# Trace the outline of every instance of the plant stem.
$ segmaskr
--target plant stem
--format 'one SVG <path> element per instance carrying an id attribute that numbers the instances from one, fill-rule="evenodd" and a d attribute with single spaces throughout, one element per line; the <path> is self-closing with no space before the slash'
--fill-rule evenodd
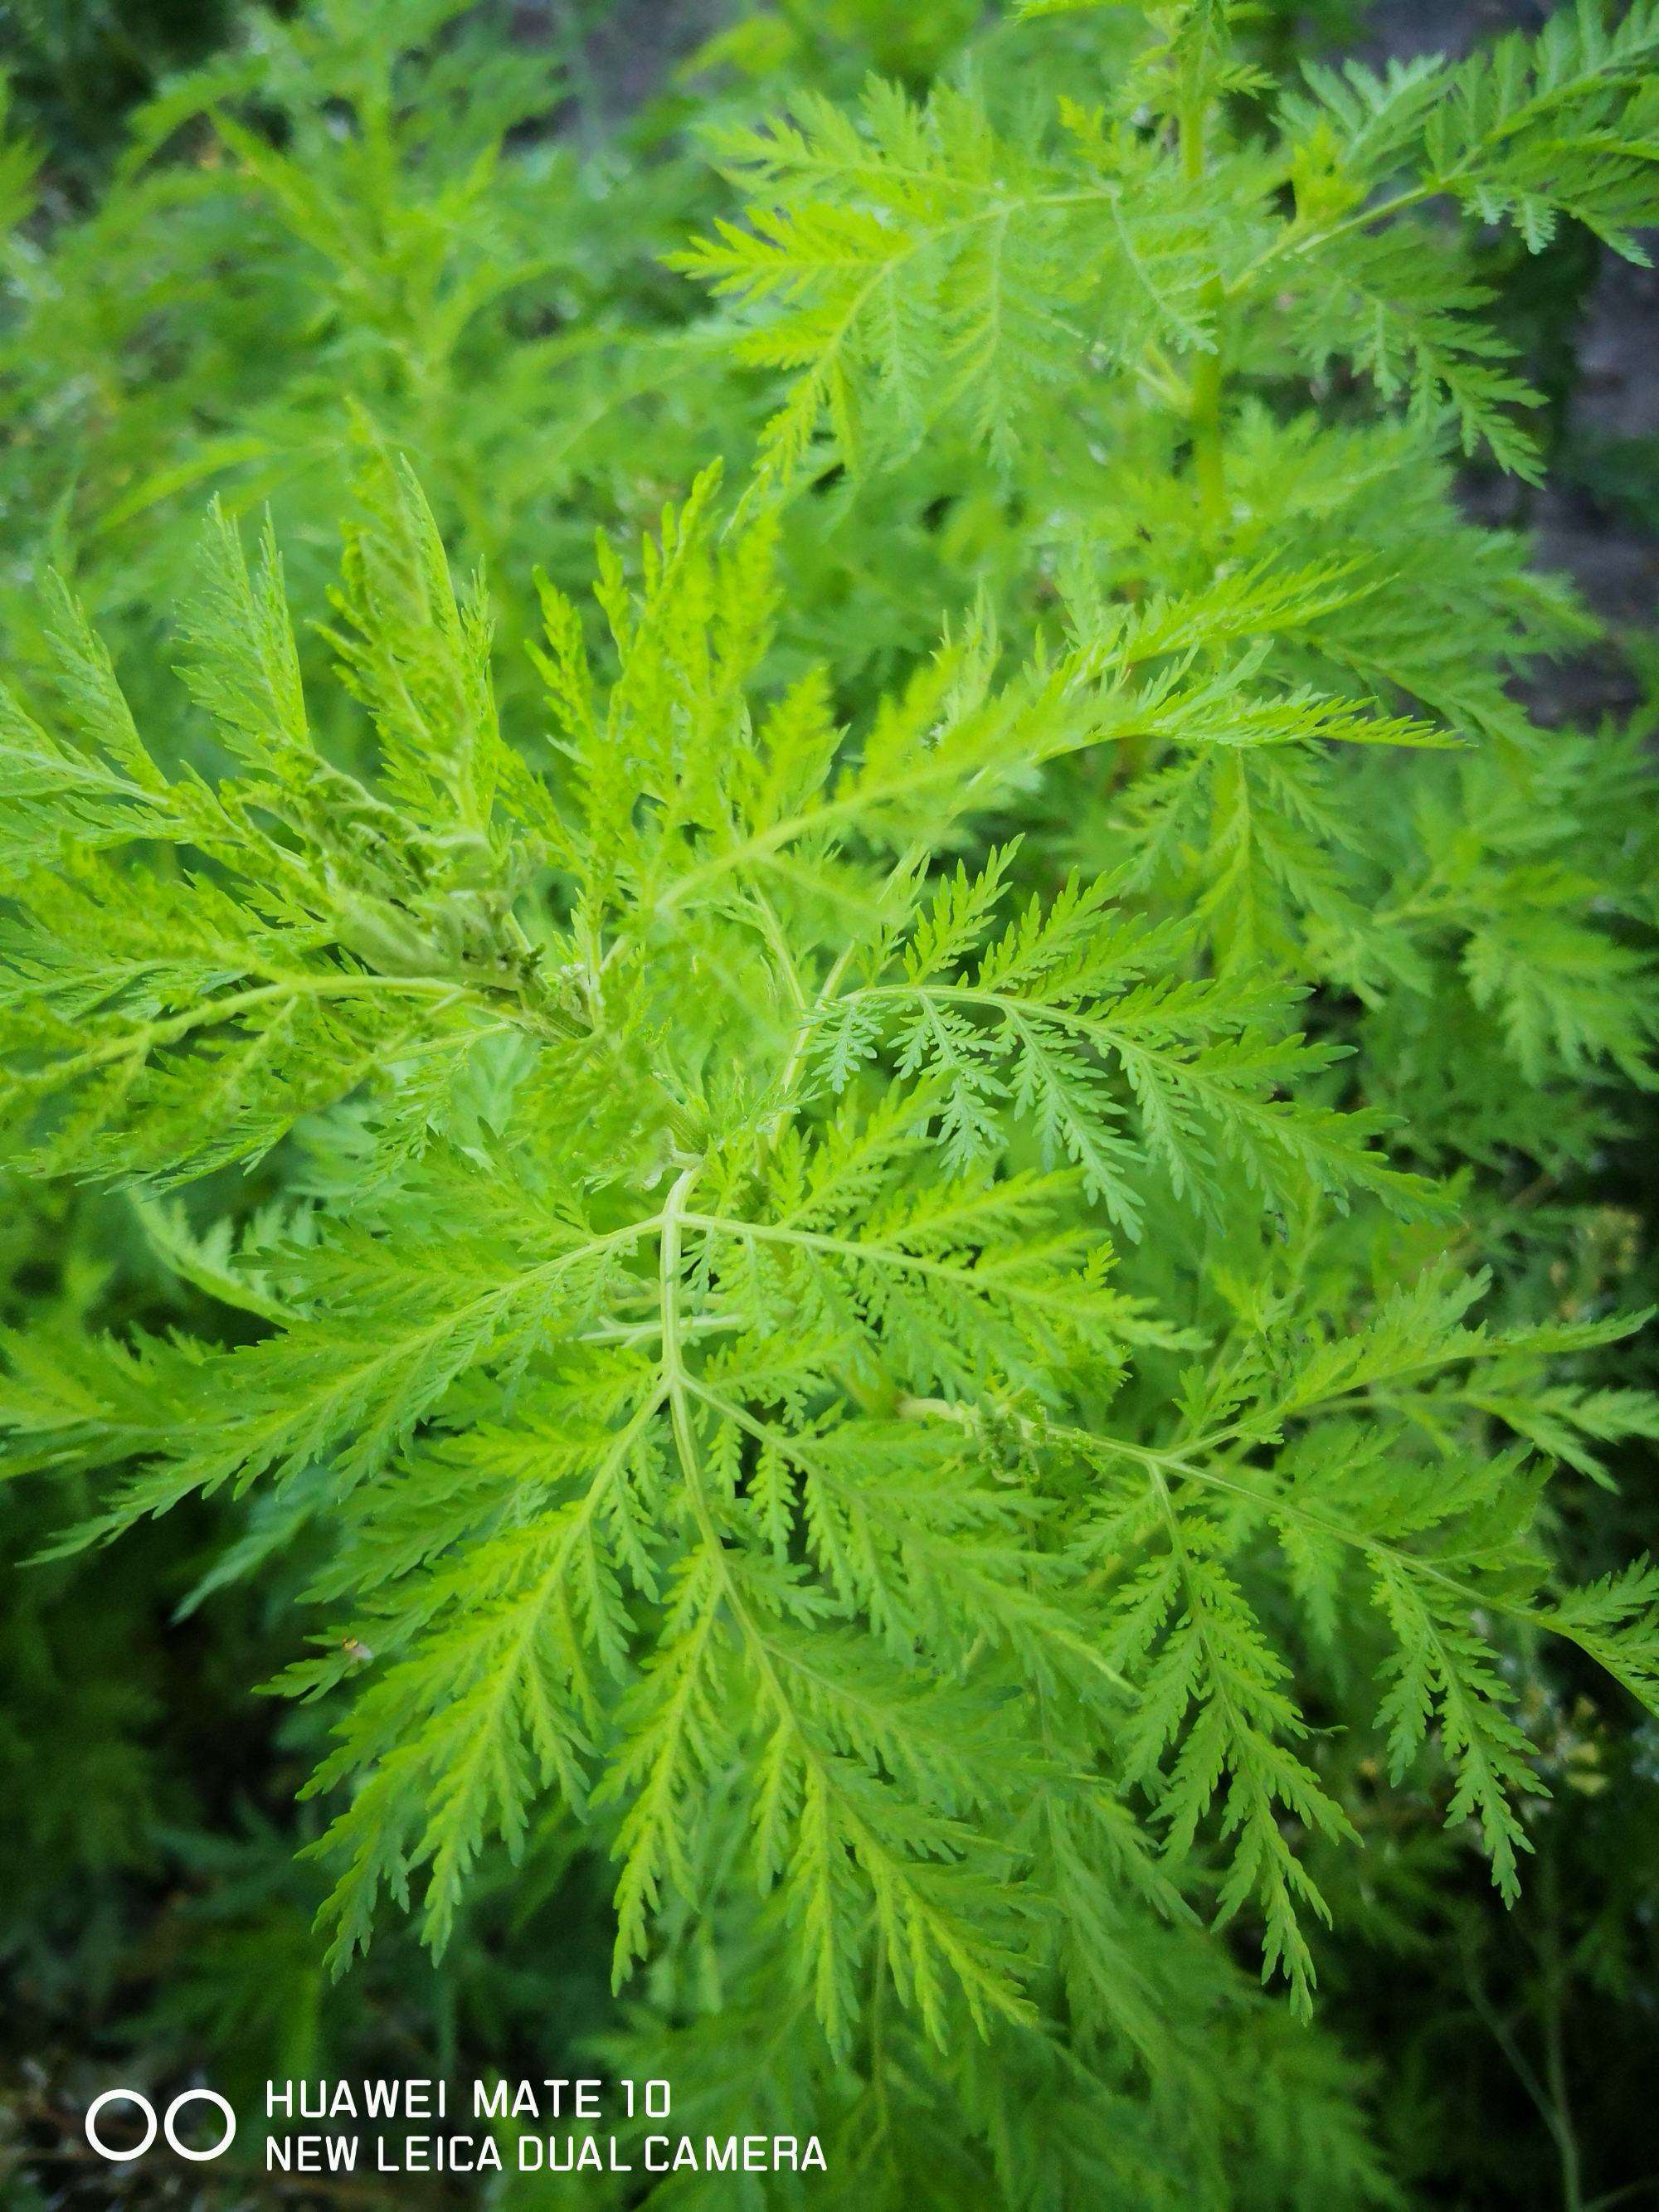
<path id="1" fill-rule="evenodd" d="M 1540 1947 L 1546 2078 L 1552 2110 L 1550 2124 L 1560 2165 L 1564 2212 L 1584 2212 L 1580 2154 L 1571 2110 L 1565 2063 L 1565 2008 L 1567 1975 L 1561 1941 L 1559 1840 L 1553 1837 L 1546 1845 L 1540 1873 L 1542 1930 Z"/>
<path id="2" fill-rule="evenodd" d="M 1216 532 L 1225 517 L 1226 498 L 1221 416 L 1223 373 L 1220 321 L 1226 295 L 1219 270 L 1212 271 L 1201 289 L 1200 301 L 1210 324 L 1211 347 L 1196 354 L 1192 370 L 1188 404 L 1194 475 L 1201 517 L 1207 534 Z M 1182 110 L 1179 125 L 1180 153 L 1183 177 L 1194 185 L 1203 178 L 1206 164 L 1206 100 L 1197 97 Z"/>

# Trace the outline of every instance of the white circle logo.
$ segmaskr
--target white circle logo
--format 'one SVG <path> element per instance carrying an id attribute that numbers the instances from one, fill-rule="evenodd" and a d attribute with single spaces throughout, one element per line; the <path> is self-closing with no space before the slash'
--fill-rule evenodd
<path id="1" fill-rule="evenodd" d="M 94 2100 L 87 2112 L 84 2126 L 88 2142 L 97 2154 L 112 2162 L 127 2162 L 140 2157 L 153 2146 L 159 2129 L 156 2111 L 148 2098 L 134 2089 L 117 2088 L 104 2092 Z M 218 2158 L 228 2149 L 236 2133 L 236 2120 L 231 2106 L 222 2096 L 209 2089 L 198 2088 L 180 2093 L 170 2104 L 159 2124 L 171 2148 L 180 2157 L 191 2162 L 204 2162 Z M 100 2137 L 95 2123 L 106 2106 L 122 2101 L 143 2109 L 146 2130 L 142 2140 L 133 2148 L 121 2149 L 111 2148 Z M 182 2109 L 198 2101 L 210 2104 L 223 2116 L 224 2131 L 217 2146 L 204 2149 L 191 2148 L 179 2139 L 176 2122 Z"/>
<path id="2" fill-rule="evenodd" d="M 183 2092 L 168 2107 L 162 2127 L 167 2140 L 177 2154 L 189 2161 L 204 2162 L 217 2158 L 229 2147 L 236 2130 L 235 2117 L 228 2101 L 220 2094 L 204 2087 Z M 198 2100 L 214 2106 L 224 2118 L 224 2132 L 218 2145 L 208 2149 L 192 2149 L 180 2141 L 175 2129 L 175 2118 L 182 2107 Z"/>
<path id="3" fill-rule="evenodd" d="M 88 2143 L 99 2155 L 110 2161 L 124 2162 L 137 2158 L 149 2149 L 155 2139 L 158 2124 L 156 2113 L 148 2100 L 137 2091 L 118 2088 L 104 2092 L 95 2099 L 86 2114 L 85 2132 Z M 97 2118 L 107 2105 L 117 2102 L 129 2102 L 143 2108 L 146 2120 L 146 2134 L 135 2148 L 123 2150 L 108 2148 L 99 2136 L 95 2124 Z"/>

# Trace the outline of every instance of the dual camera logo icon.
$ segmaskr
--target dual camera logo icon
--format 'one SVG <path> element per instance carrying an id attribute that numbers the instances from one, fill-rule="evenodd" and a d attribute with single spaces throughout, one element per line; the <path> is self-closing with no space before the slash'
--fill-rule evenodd
<path id="1" fill-rule="evenodd" d="M 111 2162 L 128 2162 L 143 2155 L 155 2143 L 159 2129 L 179 2157 L 191 2162 L 206 2162 L 220 2157 L 229 2147 L 236 2132 L 236 2120 L 230 2105 L 221 2094 L 205 2088 L 190 2089 L 173 2099 L 160 2118 L 151 2100 L 141 2093 L 129 2088 L 112 2088 L 100 2094 L 88 2107 L 84 2124 L 88 2143 L 98 2155 Z M 191 2105 L 203 2103 L 214 2106 L 223 2119 L 223 2133 L 216 2144 L 206 2148 L 192 2147 L 181 2140 L 177 2125 L 179 2113 Z M 99 2117 L 113 2103 L 134 2106 L 143 2116 L 144 2131 L 142 2140 L 130 2148 L 112 2148 L 101 2138 L 98 2127 Z"/>

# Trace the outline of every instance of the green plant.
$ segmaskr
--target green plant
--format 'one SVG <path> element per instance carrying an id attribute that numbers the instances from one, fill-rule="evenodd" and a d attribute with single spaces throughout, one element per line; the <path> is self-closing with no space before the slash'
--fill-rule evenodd
<path id="1" fill-rule="evenodd" d="M 132 105 L 152 95 L 163 73 L 198 58 L 228 34 L 235 11 L 227 0 L 9 0 L 0 13 L 0 54 L 26 113 L 47 140 L 57 180 L 69 191 L 83 194 L 106 165 Z"/>
<path id="2" fill-rule="evenodd" d="M 1571 1695 L 1622 1735 L 1659 1699 L 1659 1583 L 1601 1500 L 1659 1418 L 1626 1369 L 1634 1266 L 1596 1181 L 1651 1072 L 1655 831 L 1641 731 L 1543 726 L 1515 679 L 1594 633 L 1570 592 L 1454 503 L 1457 450 L 1535 477 L 1527 387 L 1492 330 L 1467 216 L 1540 246 L 1568 219 L 1623 252 L 1651 219 L 1652 9 L 1575 14 L 1465 64 L 1323 73 L 1279 100 L 1223 6 L 1024 9 L 921 104 L 887 87 L 719 139 L 749 210 L 676 258 L 729 302 L 695 343 L 726 444 L 760 421 L 749 372 L 781 381 L 736 500 L 706 471 L 641 547 L 601 542 L 596 619 L 544 577 L 534 663 L 552 728 L 490 629 L 524 609 L 523 583 L 453 588 L 439 521 L 368 428 L 318 702 L 270 536 L 254 566 L 222 515 L 181 626 L 189 717 L 144 677 L 135 716 L 91 628 L 59 590 L 2 721 L 9 1139 L 20 1170 L 103 1191 L 160 1285 L 137 1311 L 95 1288 L 26 1317 L 0 1395 L 14 1467 L 96 1489 L 69 1553 L 206 1497 L 223 1516 L 214 1589 L 283 1576 L 323 1625 L 281 1685 L 323 1711 L 333 1954 L 348 1964 L 392 1901 L 459 1948 L 506 1856 L 611 1863 L 623 2070 L 672 2075 L 711 2122 L 824 2135 L 831 2181 L 770 2179 L 765 2202 L 1264 2204 L 1391 2201 L 1363 2070 L 1307 2014 L 1321 1967 L 1342 1988 L 1342 1912 L 1401 1922 L 1470 1840 L 1512 1900 L 1531 1850 Z M 482 554 L 523 535 L 478 510 L 479 451 L 457 431 L 441 502 Z M 404 346 L 365 407 L 398 443 Z M 341 343 L 374 355 L 375 319 L 330 295 Z M 1255 1996 L 1225 1929 L 1285 1996 Z M 277 159 L 222 119 L 255 179 Z M 872 607 L 908 622 L 872 653 Z"/>
<path id="3" fill-rule="evenodd" d="M 568 76 L 552 49 L 503 46 L 500 17 L 447 0 L 386 9 L 365 0 L 332 0 L 287 22 L 256 14 L 224 54 L 168 85 L 137 114 L 112 190 L 82 218 L 55 228 L 48 252 L 22 230 L 6 254 L 3 378 L 18 495 L 7 517 L 9 628 L 25 653 L 46 566 L 70 573 L 117 649 L 133 657 L 135 682 L 160 643 L 155 617 L 188 568 L 207 493 L 241 514 L 270 505 L 315 590 L 326 573 L 356 410 L 417 462 L 434 501 L 511 592 L 525 591 L 532 560 L 561 569 L 585 560 L 592 510 L 649 513 L 662 495 L 635 464 L 647 438 L 665 483 L 683 479 L 701 456 L 689 426 L 710 421 L 707 375 L 672 347 L 680 290 L 653 259 L 684 235 L 696 179 L 651 113 L 635 121 L 627 147 L 585 156 L 557 123 L 571 105 Z"/>

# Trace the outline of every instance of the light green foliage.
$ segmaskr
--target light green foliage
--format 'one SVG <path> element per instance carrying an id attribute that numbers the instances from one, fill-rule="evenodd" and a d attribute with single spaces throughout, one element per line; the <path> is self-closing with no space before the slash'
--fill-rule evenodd
<path id="1" fill-rule="evenodd" d="M 112 195 L 54 234 L 49 256 L 15 236 L 4 258 L 0 358 L 9 411 L 33 428 L 15 455 L 15 503 L 3 526 L 22 575 L 7 586 L 10 623 L 27 639 L 46 562 L 72 572 L 118 647 L 136 629 L 153 658 L 155 618 L 189 565 L 203 500 L 212 492 L 244 516 L 271 502 L 312 591 L 323 586 L 358 413 L 412 460 L 443 517 L 514 593 L 525 590 L 532 565 L 585 562 L 592 507 L 646 515 L 698 463 L 713 416 L 708 371 L 676 343 L 677 291 L 651 262 L 683 235 L 698 182 L 650 114 L 633 126 L 630 164 L 620 149 L 587 158 L 550 126 L 573 89 L 560 52 L 503 44 L 498 16 L 451 0 L 330 0 L 288 21 L 258 9 L 227 55 L 176 81 L 138 112 Z M 661 475 L 635 481 L 641 439 L 652 441 Z"/>
<path id="2" fill-rule="evenodd" d="M 211 1499 L 218 1539 L 185 1607 L 284 1575 L 315 1632 L 276 1686 L 303 1702 L 337 1966 L 410 1911 L 449 1970 L 490 1899 L 603 1863 L 621 2070 L 676 2078 L 713 2128 L 823 2133 L 836 2193 L 779 2181 L 769 2204 L 1400 2203 L 1364 2117 L 1365 2073 L 1305 2019 L 1346 1911 L 1408 1919 L 1418 1863 L 1376 1835 L 1393 1813 L 1519 1894 L 1554 1770 L 1533 1689 L 1565 1667 L 1615 1714 L 1659 1711 L 1659 1581 L 1585 1530 L 1659 1417 L 1632 1369 L 1630 1264 L 1584 1184 L 1653 1074 L 1655 815 L 1640 729 L 1546 727 L 1516 680 L 1595 634 L 1570 591 L 1455 505 L 1454 456 L 1540 467 L 1470 222 L 1543 246 L 1569 221 L 1627 254 L 1654 217 L 1651 9 L 1576 13 L 1468 60 L 1272 82 L 1229 7 L 1024 8 L 923 95 L 878 81 L 852 101 L 797 10 L 716 40 L 700 68 L 793 72 L 787 113 L 714 131 L 749 207 L 672 254 L 720 304 L 671 343 L 656 272 L 617 306 L 617 212 L 543 239 L 548 197 L 597 189 L 562 142 L 513 165 L 503 138 L 547 94 L 441 35 L 335 0 L 161 100 L 141 147 L 205 114 L 234 176 L 165 167 L 33 272 L 36 296 L 161 205 L 213 232 L 255 210 L 277 327 L 304 296 L 329 366 L 228 407 L 246 451 L 185 435 L 134 492 L 67 533 L 122 642 L 173 599 L 179 680 L 128 685 L 69 589 L 43 594 L 0 714 L 5 1135 L 16 1169 L 120 1215 L 147 1296 L 64 1295 L 11 1333 L 0 1402 L 11 1466 L 74 1491 L 58 1551 L 155 1542 Z M 107 589 L 97 544 L 221 476 L 234 482 L 184 592 L 171 524 Z M 327 620 L 313 556 L 345 449 L 358 465 Z M 580 596 L 566 502 L 623 515 Z M 109 497 L 111 450 L 149 433 L 120 407 L 81 450 L 89 497 Z M 234 509 L 270 493 L 282 519 L 250 559 Z M 514 300 L 554 301 L 560 330 L 511 335 Z M 653 388 L 614 441 L 586 410 Z M 295 625 L 276 546 L 296 540 Z"/>
<path id="3" fill-rule="evenodd" d="M 1308 88 L 1285 101 L 1274 143 L 1212 143 L 1206 121 L 1217 97 L 1261 89 L 1261 76 L 1229 52 L 1225 4 L 1150 10 L 1163 30 L 1091 106 L 1072 97 L 1017 131 L 1000 127 L 982 94 L 942 90 L 921 106 L 878 85 L 857 116 L 806 102 L 793 124 L 720 140 L 718 149 L 752 198 L 749 230 L 727 226 L 684 259 L 756 312 L 746 356 L 800 374 L 767 442 L 778 465 L 798 463 L 822 414 L 851 459 L 860 451 L 860 387 L 875 385 L 890 437 L 914 436 L 940 402 L 969 402 L 994 445 L 1018 440 L 1041 384 L 1109 367 L 1155 374 L 1160 351 L 1229 348 L 1249 368 L 1290 357 L 1316 371 L 1340 356 L 1426 420 L 1449 414 L 1469 448 L 1484 439 L 1507 465 L 1531 469 L 1530 446 L 1515 411 L 1533 399 L 1477 311 L 1489 301 L 1459 234 L 1412 218 L 1425 203 L 1448 197 L 1485 222 L 1512 222 L 1535 250 L 1564 214 L 1588 225 L 1616 250 L 1641 258 L 1632 232 L 1650 217 L 1650 70 L 1659 46 L 1659 16 L 1638 5 L 1608 28 L 1590 0 L 1562 14 L 1534 45 L 1516 35 L 1462 65 L 1427 59 L 1378 76 L 1359 66 L 1310 70 Z M 1146 124 L 1177 125 L 1173 142 Z"/>
<path id="4" fill-rule="evenodd" d="M 10 706 L 19 916 L 10 949 L 15 1128 L 42 1163 L 152 1185 L 258 1156 L 301 1124 L 319 1158 L 306 1237 L 272 1243 L 245 1299 L 276 1325 L 228 1352 L 167 1341 L 25 1346 L 5 1408 L 27 1464 L 134 1463 L 95 1534 L 222 1484 L 298 1484 L 337 1529 L 326 1588 L 352 1606 L 348 1638 L 289 1680 L 314 1694 L 376 1655 L 319 1783 L 361 1782 L 330 1838 L 348 1862 L 334 1908 L 343 1954 L 366 1941 L 376 1893 L 422 1880 L 428 1932 L 441 1945 L 486 1839 L 520 1847 L 547 1790 L 613 1834 L 620 1973 L 647 1951 L 667 1899 L 692 1893 L 710 1828 L 735 1820 L 760 1889 L 774 1893 L 830 2043 L 844 2045 L 875 1967 L 935 2037 L 953 2014 L 1032 2020 L 1031 1967 L 1065 1937 L 1067 1904 L 1139 1863 L 1115 1793 L 1151 1801 L 1176 1869 L 1214 1823 L 1223 1917 L 1259 1907 L 1269 1964 L 1310 1984 L 1302 1912 L 1321 1907 L 1290 1833 L 1348 1826 L 1311 1765 L 1288 1659 L 1247 1588 L 1274 1552 L 1316 1628 L 1358 1577 L 1398 1645 L 1377 1719 L 1403 1776 L 1434 1721 L 1504 1885 L 1513 1884 L 1528 1756 L 1480 1620 L 1556 1627 L 1648 1695 L 1656 1662 L 1642 1574 L 1564 1601 L 1542 1595 L 1526 1448 L 1571 1461 L 1654 1419 L 1639 1395 L 1556 1391 L 1507 1453 L 1479 1440 L 1549 1362 L 1606 1339 L 1608 1324 L 1487 1334 L 1461 1320 L 1482 1285 L 1429 1279 L 1328 1342 L 1260 1260 L 1220 1334 L 1200 1297 L 1160 1309 L 1120 1282 L 1091 1194 L 1133 1231 L 1150 1203 L 1217 1212 L 1246 1271 L 1252 1184 L 1306 1224 L 1324 1191 L 1419 1194 L 1369 1150 L 1366 1117 L 1295 1100 L 1327 1064 L 1255 982 L 1194 973 L 1193 939 L 1077 880 L 999 923 L 1011 851 L 930 885 L 922 795 L 938 848 L 1043 762 L 1103 742 L 1092 665 L 998 686 L 982 640 L 948 648 L 848 748 L 811 677 L 769 702 L 751 694 L 773 621 L 768 522 L 712 537 L 708 483 L 647 549 L 637 586 L 607 554 L 602 588 L 618 671 L 604 686 L 553 595 L 547 661 L 562 728 L 557 770 L 538 776 L 496 730 L 484 629 L 453 592 L 419 493 L 382 471 L 348 542 L 337 647 L 379 750 L 373 786 L 327 763 L 311 738 L 273 552 L 253 571 L 221 527 L 183 672 L 237 769 L 216 783 L 157 769 L 74 613 L 58 622 L 58 717 Z M 1148 1431 L 1113 1410 L 1125 1362 L 1207 1346 Z M 1389 1428 L 1353 1420 L 1386 1391 Z"/>

